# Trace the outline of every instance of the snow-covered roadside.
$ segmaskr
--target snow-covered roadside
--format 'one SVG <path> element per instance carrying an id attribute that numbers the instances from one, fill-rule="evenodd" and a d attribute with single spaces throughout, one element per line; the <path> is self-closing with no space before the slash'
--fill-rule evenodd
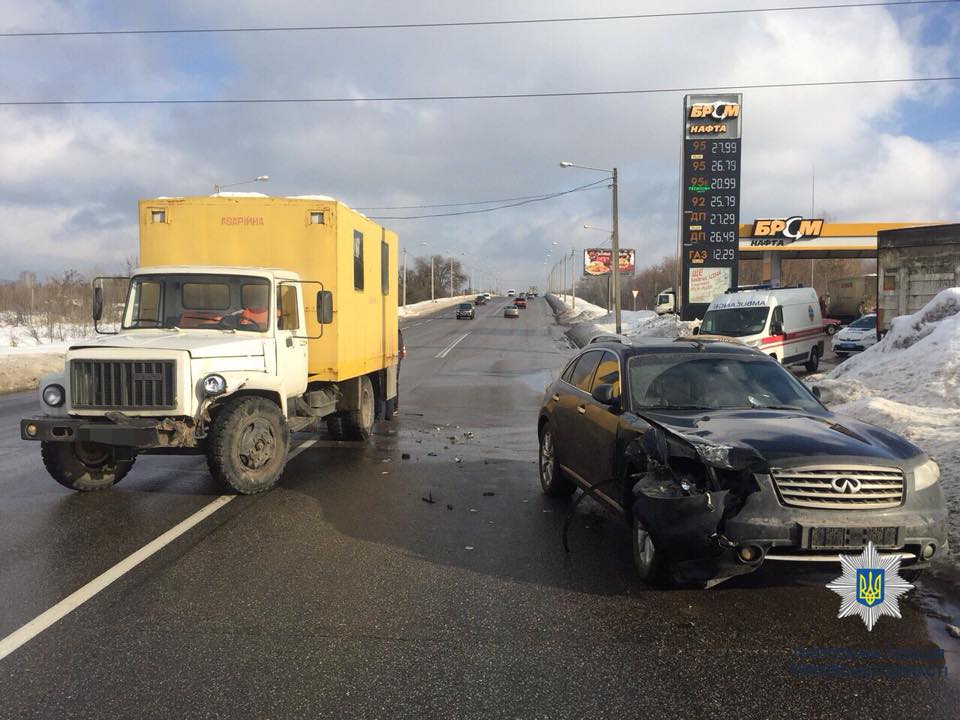
<path id="1" fill-rule="evenodd" d="M 478 295 L 468 295 L 440 298 L 401 306 L 398 311 L 398 315 L 402 319 L 421 316 L 437 310 L 446 308 L 462 302 L 473 301 Z"/>
<path id="2" fill-rule="evenodd" d="M 558 314 L 558 321 L 564 324 L 575 326 L 571 333 L 576 341 L 582 342 L 599 333 L 615 333 L 615 320 L 613 314 L 602 308 L 577 298 L 575 310 L 573 306 L 574 297 L 567 295 L 555 295 L 551 294 L 551 298 L 567 307 Z M 627 337 L 638 337 L 643 336 L 673 338 L 690 332 L 694 323 L 679 321 L 676 315 L 657 315 L 654 311 L 644 310 L 637 311 L 621 310 L 621 334 Z"/>
<path id="3" fill-rule="evenodd" d="M 949 540 L 953 550 L 954 565 L 960 566 L 960 287 L 942 291 L 922 309 L 913 315 L 894 318 L 890 331 L 878 344 L 844 362 L 827 375 L 812 380 L 823 390 L 828 390 L 830 410 L 881 426 L 902 435 L 928 453 L 941 467 L 941 482 L 950 512 Z"/>
<path id="4" fill-rule="evenodd" d="M 56 340 L 48 343 L 46 332 L 23 325 L 11 325 L 0 327 L 0 394 L 35 389 L 41 377 L 48 373 L 62 371 L 64 364 L 64 354 L 68 347 L 87 336 L 87 331 L 83 328 L 66 324 L 57 325 L 55 334 Z"/>

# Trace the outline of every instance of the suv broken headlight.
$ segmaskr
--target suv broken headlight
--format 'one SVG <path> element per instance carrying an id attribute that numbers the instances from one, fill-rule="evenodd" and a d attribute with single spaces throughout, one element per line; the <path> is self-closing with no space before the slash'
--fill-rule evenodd
<path id="1" fill-rule="evenodd" d="M 922 490 L 934 485 L 939 481 L 940 475 L 940 470 L 937 464 L 933 460 L 929 460 L 915 468 L 914 473 L 914 490 Z"/>

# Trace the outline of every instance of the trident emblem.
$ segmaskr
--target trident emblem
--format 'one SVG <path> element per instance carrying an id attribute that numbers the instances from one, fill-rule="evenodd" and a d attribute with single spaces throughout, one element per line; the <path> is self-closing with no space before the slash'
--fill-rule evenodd
<path id="1" fill-rule="evenodd" d="M 870 607 L 879 602 L 883 602 L 884 592 L 884 569 L 866 569 L 858 568 L 856 573 L 857 581 L 857 590 L 856 599 L 858 603 Z"/>

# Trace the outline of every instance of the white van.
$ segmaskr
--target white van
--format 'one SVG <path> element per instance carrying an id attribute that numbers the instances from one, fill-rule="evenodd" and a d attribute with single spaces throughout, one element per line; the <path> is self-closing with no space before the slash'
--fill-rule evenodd
<path id="1" fill-rule="evenodd" d="M 655 311 L 658 315 L 662 315 L 676 312 L 675 294 L 672 287 L 662 290 L 658 294 Z"/>
<path id="2" fill-rule="evenodd" d="M 815 372 L 824 353 L 825 335 L 818 298 L 813 288 L 774 288 L 760 286 L 746 290 L 730 290 L 714 299 L 709 306 L 699 329 L 699 334 L 733 337 L 745 344 L 758 349 L 786 365 L 803 363 L 809 372 Z"/>
<path id="3" fill-rule="evenodd" d="M 516 294 L 516 290 L 514 289 L 509 289 L 507 294 L 509 298 L 510 297 L 514 297 Z"/>

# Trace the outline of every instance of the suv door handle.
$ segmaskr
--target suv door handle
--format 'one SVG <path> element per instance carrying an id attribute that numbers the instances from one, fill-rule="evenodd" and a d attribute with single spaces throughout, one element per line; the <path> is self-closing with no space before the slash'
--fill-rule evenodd
<path id="1" fill-rule="evenodd" d="M 585 414 L 586 410 L 585 406 L 581 406 L 583 405 L 579 406 L 578 405 L 577 412 L 581 414 Z"/>

